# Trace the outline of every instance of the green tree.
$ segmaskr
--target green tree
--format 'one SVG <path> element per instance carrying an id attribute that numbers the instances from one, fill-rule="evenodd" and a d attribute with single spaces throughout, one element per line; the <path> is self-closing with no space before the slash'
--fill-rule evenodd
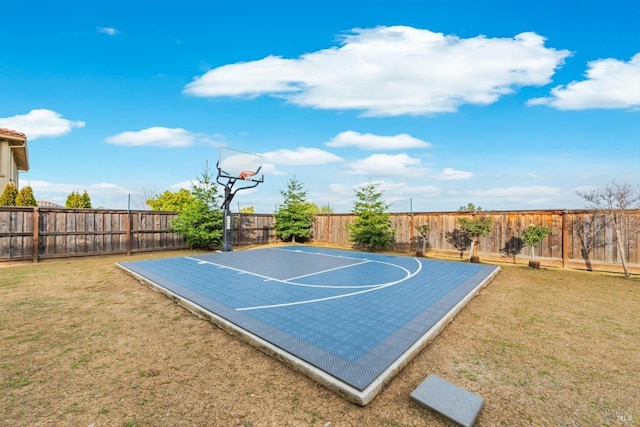
<path id="1" fill-rule="evenodd" d="M 313 209 L 314 214 L 333 214 L 335 210 L 328 205 L 324 206 L 319 206 L 315 203 L 311 203 L 312 211 Z"/>
<path id="2" fill-rule="evenodd" d="M 73 191 L 68 195 L 65 204 L 65 208 L 91 208 L 91 202 L 90 197 L 86 190 L 83 193 L 83 194 Z"/>
<path id="3" fill-rule="evenodd" d="M 240 209 L 240 213 L 243 214 L 251 214 L 255 213 L 255 210 L 253 206 L 248 206 Z"/>
<path id="4" fill-rule="evenodd" d="M 288 181 L 287 190 L 281 192 L 283 199 L 283 204 L 278 207 L 275 213 L 275 220 L 276 236 L 284 241 L 303 242 L 311 238 L 311 230 L 315 217 L 313 205 L 306 200 L 306 191 L 302 183 L 294 177 Z"/>
<path id="5" fill-rule="evenodd" d="M 0 206 L 16 206 L 16 200 L 18 195 L 18 191 L 14 184 L 10 182 L 6 185 L 2 194 L 0 197 Z"/>
<path id="6" fill-rule="evenodd" d="M 493 225 L 493 221 L 491 216 L 477 214 L 475 212 L 472 218 L 464 217 L 458 218 L 457 221 L 461 230 L 472 237 L 470 253 L 470 260 L 475 254 L 476 243 L 479 243 L 480 237 L 486 236 L 491 233 Z"/>
<path id="7" fill-rule="evenodd" d="M 161 194 L 149 199 L 145 203 L 154 211 L 162 211 L 181 212 L 190 206 L 195 200 L 195 198 L 189 190 L 185 189 L 178 190 L 180 191 L 174 192 L 168 190 Z"/>
<path id="8" fill-rule="evenodd" d="M 221 246 L 223 239 L 223 212 L 219 209 L 220 197 L 217 192 L 217 185 L 207 162 L 204 166 L 203 172 L 197 179 L 197 183 L 192 184 L 191 193 L 195 201 L 182 210 L 171 223 L 170 230 L 184 236 L 186 246 L 190 248 L 196 248 L 213 249 Z"/>
<path id="9" fill-rule="evenodd" d="M 392 244 L 395 239 L 395 231 L 391 226 L 390 215 L 388 211 L 390 205 L 385 202 L 382 197 L 382 191 L 378 190 L 378 183 L 369 183 L 355 190 L 357 199 L 354 203 L 353 211 L 355 218 L 352 224 L 348 224 L 350 235 L 350 241 L 367 249 L 388 248 Z"/>
<path id="10" fill-rule="evenodd" d="M 457 210 L 460 212 L 469 212 L 473 213 L 482 211 L 482 207 L 478 206 L 477 208 L 473 203 L 469 202 L 466 206 L 462 206 Z"/>
<path id="11" fill-rule="evenodd" d="M 16 206 L 37 206 L 37 202 L 34 195 L 32 188 L 28 185 L 21 188 L 16 198 Z"/>
<path id="12" fill-rule="evenodd" d="M 75 208 L 80 207 L 81 202 L 81 198 L 80 194 L 74 191 L 72 191 L 67 197 L 66 201 L 65 202 L 65 207 L 68 208 Z"/>
<path id="13" fill-rule="evenodd" d="M 534 248 L 546 236 L 551 233 L 551 230 L 547 227 L 530 224 L 528 228 L 522 233 L 520 237 L 524 244 L 530 247 L 531 253 L 531 261 L 535 260 L 535 252 Z"/>
<path id="14" fill-rule="evenodd" d="M 87 191 L 85 190 L 81 196 L 81 203 L 83 208 L 92 208 L 90 197 Z"/>

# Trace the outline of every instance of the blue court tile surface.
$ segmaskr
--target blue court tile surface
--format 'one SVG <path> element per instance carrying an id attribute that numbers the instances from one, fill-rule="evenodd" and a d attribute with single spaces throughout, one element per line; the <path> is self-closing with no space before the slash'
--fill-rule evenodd
<path id="1" fill-rule="evenodd" d="M 394 375 L 438 333 L 469 300 L 498 273 L 500 267 L 495 266 L 293 245 L 264 249 L 204 254 L 193 256 L 122 263 L 118 265 L 154 288 L 169 295 L 223 327 L 243 335 L 249 342 L 278 357 L 353 402 L 366 405 Z"/>

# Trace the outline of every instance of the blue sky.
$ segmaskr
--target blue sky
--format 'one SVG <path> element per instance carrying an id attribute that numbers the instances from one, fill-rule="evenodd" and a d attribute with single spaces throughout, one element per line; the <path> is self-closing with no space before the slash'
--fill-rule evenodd
<path id="1" fill-rule="evenodd" d="M 26 133 L 31 170 L 20 175 L 20 186 L 31 185 L 38 199 L 63 204 L 70 191 L 89 191 L 94 207 L 123 208 L 142 209 L 146 197 L 189 185 L 202 171 L 205 162 L 216 165 L 220 145 L 264 155 L 265 183 L 237 194 L 232 210 L 250 206 L 263 213 L 272 213 L 293 175 L 306 186 L 309 200 L 343 213 L 352 210 L 356 187 L 376 181 L 394 212 L 455 210 L 469 202 L 494 210 L 533 209 L 578 209 L 585 206 L 575 191 L 605 186 L 613 180 L 640 186 L 640 3 L 636 0 L 378 1 L 374 0 L 272 1 L 90 1 L 0 0 L 0 12 L 4 25 L 0 40 L 0 126 Z"/>

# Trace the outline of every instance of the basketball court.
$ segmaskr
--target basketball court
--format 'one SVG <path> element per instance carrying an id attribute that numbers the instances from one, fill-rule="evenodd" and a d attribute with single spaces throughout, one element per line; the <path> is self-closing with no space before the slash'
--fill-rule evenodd
<path id="1" fill-rule="evenodd" d="M 184 257 L 119 263 L 120 267 L 155 289 L 168 295 L 182 305 L 228 330 L 355 403 L 365 405 L 371 401 L 388 381 L 446 326 L 471 298 L 499 272 L 499 267 L 465 262 L 456 262 L 295 245 L 235 252 L 225 251 Z"/>

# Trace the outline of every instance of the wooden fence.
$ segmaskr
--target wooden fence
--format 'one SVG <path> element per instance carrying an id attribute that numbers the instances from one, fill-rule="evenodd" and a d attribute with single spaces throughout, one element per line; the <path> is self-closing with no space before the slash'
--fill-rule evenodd
<path id="1" fill-rule="evenodd" d="M 275 217 L 270 214 L 232 214 L 232 226 L 231 240 L 233 245 L 242 245 L 259 244 L 276 243 L 275 224 Z"/>
<path id="2" fill-rule="evenodd" d="M 170 221 L 178 214 L 168 212 L 47 208 L 0 207 L 0 261 L 19 260 L 121 253 L 185 248 L 183 237 L 167 231 Z M 547 210 L 543 211 L 487 211 L 494 221 L 491 235 L 481 238 L 479 248 L 480 259 L 521 263 L 527 263 L 531 249 L 523 246 L 519 236 L 530 224 L 541 225 L 550 228 L 552 232 L 535 248 L 537 259 L 544 265 L 571 268 L 621 272 L 621 261 L 611 221 L 602 213 L 578 210 Z M 456 212 L 435 212 L 431 213 L 391 213 L 392 226 L 395 230 L 395 241 L 392 250 L 411 254 L 422 246 L 415 226 L 430 225 L 427 253 L 460 257 L 468 255 L 468 249 L 461 253 L 453 244 L 458 218 L 467 214 Z M 269 214 L 233 214 L 232 219 L 232 244 L 236 246 L 275 243 L 275 218 Z M 312 231 L 314 243 L 350 247 L 348 225 L 355 219 L 353 214 L 322 214 L 316 216 Z M 640 274 L 640 210 L 628 211 L 627 230 L 623 244 L 630 271 Z"/>
<path id="3" fill-rule="evenodd" d="M 614 228 L 605 214 L 588 211 L 545 210 L 541 211 L 493 211 L 483 213 L 491 216 L 493 221 L 493 232 L 488 236 L 480 239 L 479 254 L 482 259 L 526 263 L 530 258 L 530 248 L 523 245 L 519 236 L 531 224 L 548 227 L 552 232 L 535 247 L 536 258 L 544 265 L 582 269 L 622 272 L 620 255 L 616 244 Z M 429 225 L 427 252 L 463 257 L 462 253 L 455 247 L 453 238 L 456 232 L 458 218 L 470 215 L 458 212 L 437 212 L 433 213 L 401 213 L 391 214 L 391 221 L 396 233 L 392 250 L 400 252 L 413 252 L 422 247 L 416 226 Z M 355 219 L 352 214 L 317 215 L 313 229 L 313 242 L 331 245 L 345 246 L 350 245 L 347 225 Z M 640 210 L 628 211 L 626 227 L 627 231 L 622 243 L 626 253 L 626 261 L 632 272 L 640 274 Z"/>
<path id="4" fill-rule="evenodd" d="M 13 207 L 0 207 L 0 261 L 32 260 L 36 262 L 40 259 L 94 255 L 115 254 L 184 248 L 184 238 L 167 230 L 170 222 L 178 214 L 169 212 L 110 210 Z"/>

